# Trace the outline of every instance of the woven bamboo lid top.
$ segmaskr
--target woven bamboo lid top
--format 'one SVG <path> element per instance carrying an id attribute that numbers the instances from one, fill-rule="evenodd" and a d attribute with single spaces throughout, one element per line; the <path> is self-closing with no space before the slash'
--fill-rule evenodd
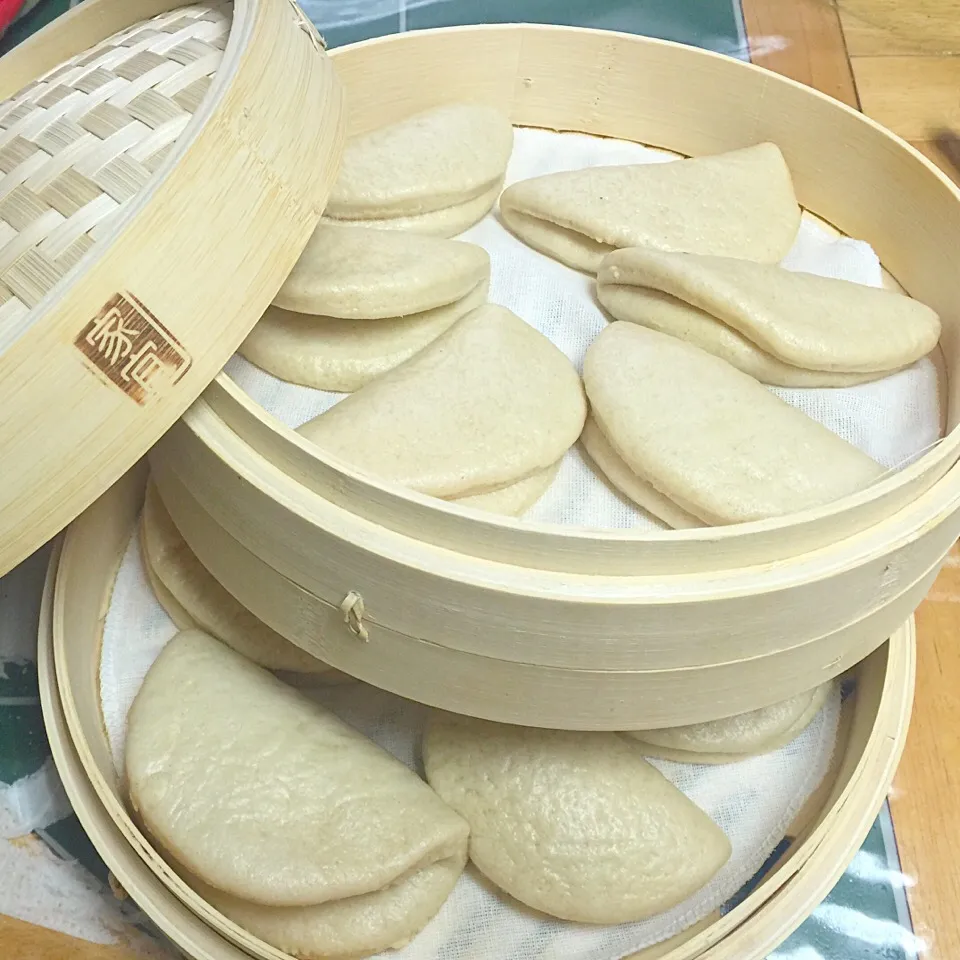
<path id="1" fill-rule="evenodd" d="M 0 105 L 0 349 L 24 328 L 26 314 L 106 231 L 118 210 L 140 191 L 163 162 L 204 97 L 221 62 L 230 27 L 233 6 L 221 3 L 181 8 L 129 27 L 49 72 Z"/>

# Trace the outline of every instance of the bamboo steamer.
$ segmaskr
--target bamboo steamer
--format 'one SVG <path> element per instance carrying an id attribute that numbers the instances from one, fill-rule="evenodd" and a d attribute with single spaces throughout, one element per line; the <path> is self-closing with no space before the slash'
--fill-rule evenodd
<path id="1" fill-rule="evenodd" d="M 61 529 L 141 457 L 212 379 L 261 314 L 309 238 L 327 197 L 342 146 L 341 88 L 314 29 L 291 0 L 215 0 L 187 8 L 177 0 L 87 0 L 0 59 L 0 410 L 0 449 L 5 467 L 0 485 L 0 575 Z"/>
<path id="2" fill-rule="evenodd" d="M 125 476 L 72 524 L 51 561 L 41 618 L 39 670 L 44 714 L 55 762 L 82 824 L 123 887 L 188 956 L 201 960 L 238 960 L 245 956 L 290 960 L 221 916 L 180 881 L 152 847 L 129 814 L 106 737 L 100 705 L 99 666 L 103 620 L 119 561 L 134 529 L 143 499 L 145 472 L 139 468 Z M 637 954 L 634 960 L 761 960 L 798 926 L 832 886 L 862 842 L 888 790 L 904 743 L 913 695 L 915 642 L 912 619 L 893 631 L 891 638 L 854 669 L 857 692 L 844 703 L 837 749 L 830 772 L 790 828 L 791 845 L 754 891 L 726 915 L 714 914 L 676 938 Z"/>
<path id="3" fill-rule="evenodd" d="M 629 531 L 585 531 L 482 516 L 363 476 L 311 446 L 270 416 L 222 374 L 150 455 L 161 496 L 192 549 L 227 589 L 278 632 L 340 669 L 401 695 L 454 711 L 521 724 L 592 729 L 639 728 L 696 722 L 768 705 L 841 673 L 875 649 L 915 609 L 960 530 L 960 394 L 960 275 L 951 261 L 960 238 L 960 190 L 915 150 L 865 117 L 809 88 L 729 58 L 665 42 L 608 32 L 536 26 L 494 26 L 420 32 L 344 47 L 331 55 L 349 98 L 348 134 L 358 134 L 440 103 L 473 100 L 497 106 L 519 124 L 630 139 L 689 155 L 720 152 L 764 140 L 776 141 L 788 161 L 802 205 L 841 231 L 871 241 L 892 277 L 942 314 L 947 437 L 911 465 L 854 496 L 788 517 L 722 528 L 646 534 Z"/>

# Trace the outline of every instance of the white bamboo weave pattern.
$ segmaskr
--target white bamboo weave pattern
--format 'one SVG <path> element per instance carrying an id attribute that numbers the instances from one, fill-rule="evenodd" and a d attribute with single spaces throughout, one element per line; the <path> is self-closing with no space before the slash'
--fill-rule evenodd
<path id="1" fill-rule="evenodd" d="M 232 4 L 218 3 L 182 7 L 129 27 L 53 69 L 0 104 L 0 331 L 13 328 L 107 230 L 114 215 L 144 187 L 171 149 L 203 99 L 220 64 L 232 21 Z"/>

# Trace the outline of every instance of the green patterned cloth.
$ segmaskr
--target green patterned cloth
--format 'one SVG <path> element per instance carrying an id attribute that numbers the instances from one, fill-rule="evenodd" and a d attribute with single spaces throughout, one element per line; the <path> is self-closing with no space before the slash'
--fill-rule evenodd
<path id="1" fill-rule="evenodd" d="M 35 659 L 38 605 L 47 551 L 43 551 L 0 581 L 0 913 L 9 913 L 96 940 L 109 941 L 119 918 L 144 930 L 150 926 L 132 905 L 117 906 L 106 890 L 106 869 L 67 804 L 53 773 L 39 705 Z M 549 22 L 619 30 L 692 43 L 735 56 L 744 56 L 742 14 L 731 0 L 524 0 L 437 0 L 417 3 L 403 0 L 304 0 L 303 6 L 332 46 L 405 30 L 483 22 Z M 771 956 L 770 960 L 915 960 L 919 944 L 911 929 L 889 810 L 885 807 L 863 846 L 839 883 L 812 916 Z M 71 0 L 42 0 L 14 23 L 0 43 L 3 53 L 70 7 Z M 35 857 L 24 870 L 22 834 L 41 839 L 63 868 L 57 873 L 47 859 Z M 10 846 L 4 861 L 3 838 L 22 838 Z"/>
<path id="2" fill-rule="evenodd" d="M 398 0 L 355 0 L 348 2 L 333 0 L 302 0 L 301 5 L 318 26 L 331 47 L 403 31 L 481 23 L 529 22 L 590 27 L 636 33 L 700 46 L 737 56 L 745 54 L 743 21 L 740 8 L 725 0 L 609 0 L 603 3 L 592 0 L 435 0 L 428 2 Z"/>
<path id="3" fill-rule="evenodd" d="M 5 53 L 19 42 L 36 32 L 51 21 L 76 4 L 70 0 L 29 0 L 22 8 L 17 18 L 10 26 L 0 41 L 0 54 Z"/>

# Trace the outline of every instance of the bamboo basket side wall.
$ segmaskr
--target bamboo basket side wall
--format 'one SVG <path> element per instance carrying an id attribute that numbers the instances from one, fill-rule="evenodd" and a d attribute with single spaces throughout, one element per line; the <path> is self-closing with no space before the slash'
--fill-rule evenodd
<path id="1" fill-rule="evenodd" d="M 784 518 L 720 527 L 658 532 L 583 529 L 468 513 L 457 505 L 363 477 L 347 465 L 320 457 L 313 446 L 253 403 L 225 374 L 214 382 L 184 418 L 184 426 L 208 443 L 215 442 L 225 461 L 244 461 L 248 450 L 270 462 L 302 487 L 305 502 L 313 494 L 378 525 L 441 547 L 485 559 L 558 572 L 618 576 L 705 573 L 766 564 L 798 556 L 854 536 L 910 504 L 951 470 L 947 460 L 927 469 L 916 464 L 883 483 L 837 503 Z"/>
<path id="2" fill-rule="evenodd" d="M 363 641 L 349 628 L 342 609 L 310 594 L 231 538 L 189 494 L 161 471 L 153 477 L 172 517 L 202 563 L 222 585 L 267 624 L 301 648 L 351 675 L 400 695 L 444 709 L 510 723 L 571 729 L 640 729 L 710 720 L 763 706 L 803 692 L 849 669 L 883 642 L 921 601 L 938 573 L 938 563 L 871 614 L 837 632 L 768 654 L 692 668 L 656 668 L 639 656 L 635 670 L 569 669 L 505 660 L 447 648 L 364 619 L 367 634 Z M 598 660 L 594 645 L 583 643 L 583 647 Z"/>
<path id="3" fill-rule="evenodd" d="M 894 518 L 854 539 L 774 568 L 761 567 L 710 576 L 573 577 L 486 562 L 421 543 L 358 518 L 317 497 L 304 504 L 299 487 L 272 464 L 250 453 L 242 464 L 228 456 L 215 435 L 198 437 L 184 424 L 178 424 L 151 458 L 160 488 L 180 482 L 165 498 L 172 513 L 183 488 L 222 529 L 283 576 L 326 603 L 338 607 L 351 592 L 361 595 L 369 621 L 436 645 L 523 663 L 608 669 L 697 667 L 790 648 L 853 623 L 896 596 L 899 583 L 910 584 L 941 560 L 960 531 L 960 515 L 954 505 L 942 512 L 933 490 Z M 183 528 L 189 543 L 197 532 Z M 254 597 L 238 596 L 250 607 Z"/>

